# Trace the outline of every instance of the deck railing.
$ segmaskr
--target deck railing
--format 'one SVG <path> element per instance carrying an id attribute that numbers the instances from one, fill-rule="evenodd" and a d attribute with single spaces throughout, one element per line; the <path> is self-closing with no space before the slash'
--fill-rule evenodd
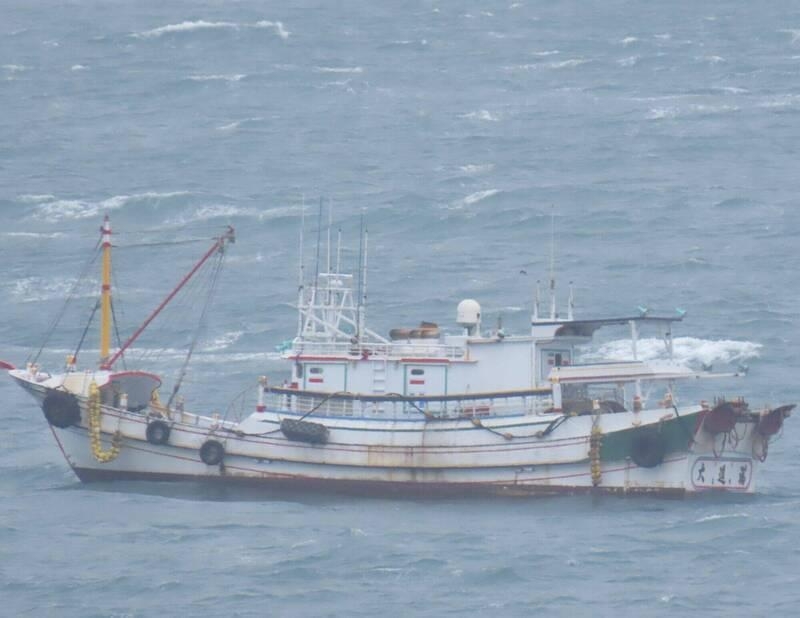
<path id="1" fill-rule="evenodd" d="M 306 341 L 296 342 L 288 354 L 293 355 L 308 355 L 345 356 L 353 358 L 385 357 L 390 358 L 441 358 L 446 360 L 461 359 L 465 354 L 465 348 L 460 346 L 439 344 L 432 341 L 421 340 L 415 343 L 405 342 L 377 343 L 317 342 Z"/>
<path id="2" fill-rule="evenodd" d="M 489 393 L 474 395 L 448 396 L 436 396 L 421 398 L 387 395 L 375 396 L 340 393 L 325 394 L 274 388 L 269 391 L 265 402 L 267 409 L 279 412 L 283 411 L 298 414 L 313 414 L 317 416 L 333 416 L 412 420 L 416 418 L 441 419 L 475 418 L 510 415 L 531 415 L 552 413 L 553 401 L 550 392 L 544 390 Z"/>

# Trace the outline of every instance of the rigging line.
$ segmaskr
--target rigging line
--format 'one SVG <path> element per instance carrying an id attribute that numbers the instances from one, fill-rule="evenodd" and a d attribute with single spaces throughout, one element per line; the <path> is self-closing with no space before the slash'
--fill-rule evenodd
<path id="1" fill-rule="evenodd" d="M 32 359 L 30 353 L 25 363 L 30 362 L 36 363 L 64 315 L 79 285 L 86 277 L 90 269 L 98 257 L 101 244 L 101 238 L 99 238 L 91 255 L 80 274 L 71 287 L 61 308 L 50 325 L 41 346 Z"/>
<path id="2" fill-rule="evenodd" d="M 222 268 L 225 253 L 220 252 L 217 258 L 217 261 L 213 268 L 207 297 L 202 310 L 199 323 L 185 359 L 178 378 L 166 405 L 168 410 L 179 390 L 185 376 L 190 361 L 200 337 L 201 332 L 206 328 L 208 313 L 217 289 L 217 285 Z"/>
<path id="3" fill-rule="evenodd" d="M 160 333 L 164 334 L 172 332 L 176 326 L 184 322 L 183 316 L 197 304 L 194 299 L 202 298 L 205 294 L 207 282 L 203 277 L 190 279 L 174 301 L 162 314 L 162 320 L 155 329 L 151 329 L 150 334 Z M 161 347 L 150 348 L 144 347 L 142 348 L 131 348 L 125 352 L 132 352 L 139 363 L 154 362 L 160 361 L 166 352 L 167 348 Z M 147 334 L 143 339 L 147 340 Z"/>
<path id="4" fill-rule="evenodd" d="M 122 347 L 122 341 L 120 335 L 119 326 L 116 314 L 114 301 L 112 296 L 110 306 L 111 304 L 112 320 L 113 324 L 118 347 Z M 127 370 L 126 360 L 124 354 L 121 357 L 122 364 L 123 366 L 123 370 Z"/>
<path id="5" fill-rule="evenodd" d="M 162 246 L 169 246 L 189 244 L 193 244 L 203 242 L 207 242 L 209 238 L 194 238 L 196 239 L 191 239 L 171 241 L 152 242 L 120 245 L 115 245 L 115 249 L 129 249 L 148 248 Z"/>
<path id="6" fill-rule="evenodd" d="M 79 341 L 73 354 L 73 364 L 77 363 L 79 353 L 85 340 L 86 336 L 97 311 L 101 304 L 99 298 L 95 303 L 85 327 L 83 331 Z"/>

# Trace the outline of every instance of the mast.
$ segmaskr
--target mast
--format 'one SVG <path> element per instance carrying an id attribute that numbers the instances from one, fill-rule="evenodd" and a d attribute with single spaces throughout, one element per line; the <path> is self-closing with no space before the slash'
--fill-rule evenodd
<path id="1" fill-rule="evenodd" d="M 110 353 L 112 319 L 111 304 L 111 236 L 112 232 L 110 223 L 109 216 L 105 215 L 101 231 L 102 263 L 101 302 L 100 343 L 100 362 L 101 366 L 106 363 Z"/>
<path id="2" fill-rule="evenodd" d="M 143 323 L 125 343 L 114 354 L 111 358 L 101 364 L 102 369 L 110 370 L 114 364 L 119 358 L 133 343 L 166 306 L 177 294 L 193 276 L 214 253 L 224 251 L 226 244 L 235 242 L 235 236 L 233 227 L 229 226 L 224 234 L 217 238 L 212 246 L 182 279 L 177 285 L 148 317 Z"/>

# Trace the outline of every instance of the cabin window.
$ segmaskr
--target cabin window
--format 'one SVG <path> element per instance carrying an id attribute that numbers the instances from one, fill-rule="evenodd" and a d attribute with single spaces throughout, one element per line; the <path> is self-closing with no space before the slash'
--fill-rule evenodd
<path id="1" fill-rule="evenodd" d="M 562 354 L 560 353 L 556 353 L 555 356 L 555 366 L 557 367 L 561 367 L 563 362 Z"/>
<path id="2" fill-rule="evenodd" d="M 416 376 L 424 375 L 424 373 L 425 373 L 423 369 L 417 369 L 412 369 L 411 371 L 411 375 Z"/>
<path id="3" fill-rule="evenodd" d="M 319 367 L 312 367 L 308 370 L 310 374 L 322 374 L 323 372 L 323 368 Z"/>

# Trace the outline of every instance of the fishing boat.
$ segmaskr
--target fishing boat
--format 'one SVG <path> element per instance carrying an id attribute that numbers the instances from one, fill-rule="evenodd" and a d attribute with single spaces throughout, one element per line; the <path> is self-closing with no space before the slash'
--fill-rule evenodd
<path id="1" fill-rule="evenodd" d="M 111 226 L 107 216 L 101 228 L 100 364 L 80 370 L 72 356 L 61 371 L 50 373 L 33 361 L 20 370 L 5 362 L 9 375 L 36 400 L 65 459 L 80 480 L 88 482 L 124 479 L 189 480 L 366 494 L 457 495 L 527 495 L 581 492 L 684 494 L 703 492 L 754 493 L 758 469 L 795 405 L 755 408 L 739 397 L 683 401 L 677 390 L 682 383 L 741 377 L 742 372 L 716 374 L 683 366 L 673 358 L 673 327 L 684 319 L 683 312 L 658 316 L 645 309 L 616 318 L 576 318 L 572 290 L 564 316 L 558 313 L 553 279 L 549 299 L 535 298 L 528 332 L 518 335 L 484 327 L 480 303 L 470 298 L 454 304 L 455 324 L 448 329 L 426 321 L 392 329 L 385 337 L 366 326 L 367 235 L 362 233 L 356 274 L 341 272 L 339 257 L 333 266 L 329 241 L 327 268 L 318 266 L 309 282 L 300 267 L 296 334 L 280 348 L 286 376 L 272 383 L 254 371 L 252 408 L 238 420 L 186 409 L 176 386 L 166 402 L 159 397 L 162 377 L 146 370 L 117 370 L 116 364 L 143 331 L 201 267 L 215 256 L 221 261 L 235 238 L 233 228 L 226 229 L 128 340 L 112 350 Z M 623 361 L 587 361 L 581 354 L 598 330 L 613 327 L 630 330 L 630 359 Z M 653 330 L 664 341 L 665 361 L 640 360 L 637 349 L 643 329 Z"/>

